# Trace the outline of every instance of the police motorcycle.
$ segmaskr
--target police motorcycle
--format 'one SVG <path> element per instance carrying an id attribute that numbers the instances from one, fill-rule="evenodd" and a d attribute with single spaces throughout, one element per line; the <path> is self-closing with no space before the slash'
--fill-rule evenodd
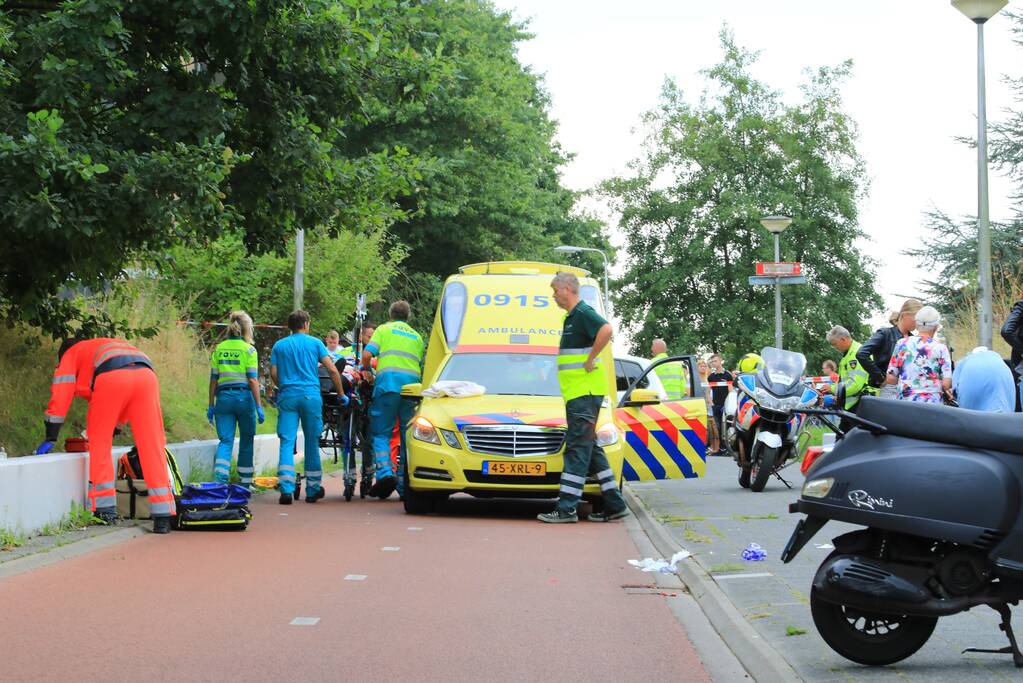
<path id="1" fill-rule="evenodd" d="M 1011 609 L 1023 596 L 1023 415 L 986 413 L 945 406 L 863 397 L 855 415 L 841 410 L 811 409 L 802 412 L 846 417 L 855 425 L 844 434 L 835 426 L 838 444 L 809 468 L 799 500 L 788 509 L 807 516 L 799 521 L 780 558 L 788 564 L 830 519 L 863 527 L 832 539 L 835 548 L 819 567 L 811 584 L 810 607 L 815 626 L 828 645 L 843 657 L 865 665 L 889 665 L 911 656 L 927 642 L 939 618 L 985 605 L 997 611 L 1010 645 L 998 650 L 971 648 L 965 651 L 1011 654 L 1016 667 L 1023 668 L 1023 658 L 1011 626 Z M 843 388 L 838 389 L 837 404 L 844 405 Z"/>
<path id="2" fill-rule="evenodd" d="M 802 382 L 802 376 L 806 366 L 806 358 L 802 354 L 766 346 L 760 353 L 764 364 L 755 372 L 738 375 L 725 407 L 726 419 L 726 436 L 740 469 L 738 480 L 740 486 L 760 493 L 764 488 L 773 474 L 789 487 L 778 471 L 796 456 L 798 438 L 805 419 L 798 409 L 813 406 L 818 400 L 818 393 Z"/>

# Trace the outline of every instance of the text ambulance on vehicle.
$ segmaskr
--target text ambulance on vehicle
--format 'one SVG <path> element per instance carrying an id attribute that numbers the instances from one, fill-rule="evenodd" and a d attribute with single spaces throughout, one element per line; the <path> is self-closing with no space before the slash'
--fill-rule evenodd
<path id="1" fill-rule="evenodd" d="M 465 492 L 478 497 L 557 497 L 566 429 L 565 410 L 557 376 L 557 358 L 562 325 L 566 314 L 553 300 L 550 282 L 558 271 L 572 272 L 580 279 L 580 297 L 606 317 L 596 281 L 583 269 L 539 262 L 493 262 L 464 266 L 446 281 L 435 319 L 426 356 L 422 384 L 406 385 L 402 395 L 422 398 L 407 435 L 408 461 L 405 471 L 405 510 L 410 513 L 426 513 L 452 493 Z M 700 395 L 664 403 L 654 390 L 635 388 L 625 394 L 616 409 L 608 399 L 598 418 L 597 437 L 618 480 L 702 477 L 706 455 L 706 404 Z M 441 380 L 471 381 L 485 387 L 485 395 L 465 398 L 420 396 L 423 388 Z M 598 372 L 606 372 L 609 387 L 616 387 L 615 365 L 609 343 L 599 358 Z M 597 480 L 588 479 L 583 496 L 592 502 L 601 500 Z M 695 378 L 695 365 L 687 358 Z M 631 385 L 643 384 L 640 376 Z"/>

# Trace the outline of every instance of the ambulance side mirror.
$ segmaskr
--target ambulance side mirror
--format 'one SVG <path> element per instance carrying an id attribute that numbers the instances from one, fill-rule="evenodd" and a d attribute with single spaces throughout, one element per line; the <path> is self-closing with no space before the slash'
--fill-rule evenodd
<path id="1" fill-rule="evenodd" d="M 411 383 L 403 386 L 400 393 L 403 398 L 414 399 L 422 399 L 422 383 Z"/>
<path id="2" fill-rule="evenodd" d="M 656 390 L 650 389 L 641 389 L 637 388 L 632 391 L 623 405 L 630 407 L 634 406 L 651 405 L 660 403 L 660 398 Z"/>

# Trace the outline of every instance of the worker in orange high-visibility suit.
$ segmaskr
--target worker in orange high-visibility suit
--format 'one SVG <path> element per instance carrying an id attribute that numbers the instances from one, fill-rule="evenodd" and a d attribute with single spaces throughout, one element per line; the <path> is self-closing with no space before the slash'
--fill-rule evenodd
<path id="1" fill-rule="evenodd" d="M 156 533 L 168 533 L 175 506 L 165 454 L 166 443 L 160 401 L 158 381 L 149 358 L 142 352 L 124 340 L 107 338 L 83 340 L 67 340 L 60 346 L 59 363 L 53 377 L 50 400 L 44 418 L 46 437 L 35 454 L 44 454 L 52 450 L 74 397 L 78 396 L 89 402 L 86 426 L 89 442 L 89 506 L 97 517 L 108 525 L 116 520 L 115 474 L 111 454 L 113 434 L 118 424 L 130 423 L 139 454 Z"/>

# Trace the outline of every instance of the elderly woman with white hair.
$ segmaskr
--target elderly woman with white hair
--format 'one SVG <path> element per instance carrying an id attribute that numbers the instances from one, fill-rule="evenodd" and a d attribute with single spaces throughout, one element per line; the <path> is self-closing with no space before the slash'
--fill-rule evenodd
<path id="1" fill-rule="evenodd" d="M 949 348 L 934 337 L 940 326 L 940 316 L 937 310 L 930 306 L 924 306 L 914 315 L 918 336 L 903 337 L 895 346 L 887 370 L 886 384 L 898 385 L 898 399 L 929 403 L 942 403 L 943 396 L 952 399 L 952 369 Z"/>

